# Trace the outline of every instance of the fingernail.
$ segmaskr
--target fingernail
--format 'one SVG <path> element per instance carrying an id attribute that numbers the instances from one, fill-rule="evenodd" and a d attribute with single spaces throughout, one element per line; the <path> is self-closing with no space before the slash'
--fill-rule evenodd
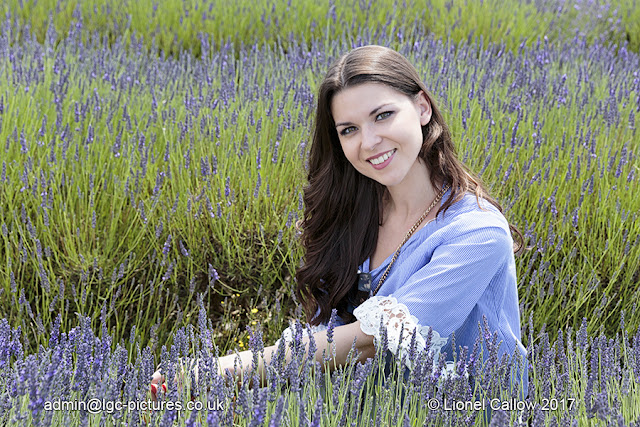
<path id="1" fill-rule="evenodd" d="M 166 394 L 167 388 L 165 384 L 162 384 L 162 385 L 163 390 Z"/>
<path id="2" fill-rule="evenodd" d="M 157 392 L 157 386 L 155 384 L 151 384 L 150 386 L 151 390 L 151 392 L 155 395 Z"/>

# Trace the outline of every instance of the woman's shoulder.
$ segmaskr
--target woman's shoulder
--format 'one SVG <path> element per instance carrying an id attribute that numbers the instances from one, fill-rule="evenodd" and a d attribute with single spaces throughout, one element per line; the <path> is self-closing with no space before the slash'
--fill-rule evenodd
<path id="1" fill-rule="evenodd" d="M 461 199 L 451 205 L 442 218 L 442 229 L 460 234 L 486 228 L 501 229 L 505 231 L 510 235 L 509 223 L 503 214 L 498 208 L 482 197 L 477 197 L 475 193 L 467 192 Z"/>

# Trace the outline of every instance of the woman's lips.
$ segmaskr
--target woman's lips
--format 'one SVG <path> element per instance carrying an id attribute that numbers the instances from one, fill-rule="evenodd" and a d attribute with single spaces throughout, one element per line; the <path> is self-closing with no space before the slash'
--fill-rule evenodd
<path id="1" fill-rule="evenodd" d="M 396 149 L 395 149 L 391 151 L 391 155 L 383 162 L 379 164 L 374 164 L 369 161 L 369 162 L 376 170 L 380 170 L 384 168 L 391 162 L 395 155 L 396 151 Z"/>

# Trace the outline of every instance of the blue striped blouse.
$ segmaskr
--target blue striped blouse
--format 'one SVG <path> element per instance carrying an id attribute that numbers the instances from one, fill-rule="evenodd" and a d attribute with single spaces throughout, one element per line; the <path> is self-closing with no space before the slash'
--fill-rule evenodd
<path id="1" fill-rule="evenodd" d="M 441 212 L 434 220 L 428 222 L 416 231 L 403 246 L 385 281 L 376 295 L 383 296 L 393 296 L 407 307 L 411 315 L 417 317 L 420 326 L 430 326 L 443 337 L 450 337 L 447 343 L 440 351 L 447 354 L 447 360 L 452 360 L 452 343 L 451 334 L 455 334 L 455 342 L 457 349 L 465 346 L 472 351 L 485 316 L 492 335 L 497 332 L 499 347 L 498 354 L 499 360 L 504 353 L 513 358 L 516 350 L 521 354 L 525 369 L 520 373 L 525 396 L 528 388 L 526 350 L 521 341 L 521 331 L 516 272 L 512 238 L 507 220 L 496 208 L 484 199 L 480 199 L 481 209 L 474 194 L 468 192 L 462 199 L 450 206 L 445 215 Z M 371 272 L 372 280 L 371 288 L 375 289 L 393 255 L 392 253 L 380 266 L 370 271 L 368 258 L 359 268 L 362 272 Z M 448 198 L 450 191 L 446 191 L 440 205 Z M 483 344 L 485 361 L 488 352 Z M 344 324 L 341 318 L 336 325 Z"/>

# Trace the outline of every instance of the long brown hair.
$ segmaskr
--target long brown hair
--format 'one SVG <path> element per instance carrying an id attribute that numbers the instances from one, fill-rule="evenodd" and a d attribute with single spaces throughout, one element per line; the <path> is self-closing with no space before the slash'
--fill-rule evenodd
<path id="1" fill-rule="evenodd" d="M 356 171 L 343 153 L 331 112 L 332 98 L 343 89 L 365 83 L 382 83 L 415 100 L 422 90 L 431 104 L 432 112 L 430 123 L 422 127 L 423 143 L 419 156 L 428 167 L 431 183 L 435 189 L 438 182 L 448 182 L 451 188 L 450 195 L 437 212 L 445 211 L 470 191 L 475 193 L 477 200 L 484 198 L 502 212 L 502 207 L 490 196 L 479 178 L 458 159 L 448 127 L 413 65 L 399 53 L 386 47 L 372 45 L 357 48 L 343 55 L 332 64 L 319 88 L 313 137 L 309 158 L 308 184 L 304 189 L 305 218 L 301 221 L 302 241 L 305 252 L 303 265 L 296 273 L 296 296 L 303 305 L 309 323 L 316 325 L 329 321 L 332 308 L 336 308 L 339 316 L 348 323 L 356 320 L 346 309 L 357 288 L 357 268 L 375 251 L 386 187 Z M 517 228 L 509 224 L 512 233 L 518 237 L 518 243 L 514 243 L 514 252 L 520 254 L 525 240 Z M 319 306 L 321 313 L 312 321 Z"/>

